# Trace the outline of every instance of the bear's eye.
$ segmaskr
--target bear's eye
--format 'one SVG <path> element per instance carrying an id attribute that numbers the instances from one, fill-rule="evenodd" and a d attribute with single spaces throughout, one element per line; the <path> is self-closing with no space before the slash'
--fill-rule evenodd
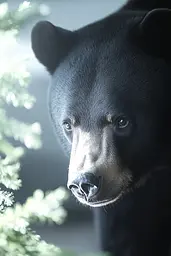
<path id="1" fill-rule="evenodd" d="M 72 131 L 72 125 L 68 122 L 63 122 L 63 126 L 65 130 L 69 132 Z"/>
<path id="2" fill-rule="evenodd" d="M 115 122 L 115 124 L 118 129 L 122 129 L 126 128 L 129 124 L 129 120 L 125 117 L 121 116 L 122 117 L 118 117 Z"/>

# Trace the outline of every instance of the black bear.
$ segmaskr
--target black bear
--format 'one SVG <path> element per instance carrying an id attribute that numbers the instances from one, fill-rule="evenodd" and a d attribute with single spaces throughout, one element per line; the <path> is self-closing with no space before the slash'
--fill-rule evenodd
<path id="1" fill-rule="evenodd" d="M 99 230 L 101 237 L 101 249 L 117 256 L 168 256 L 171 239 L 171 103 L 171 40 L 169 34 L 171 30 L 171 0 L 133 0 L 128 2 L 116 12 L 100 20 L 74 31 L 70 31 L 56 26 L 47 21 L 42 21 L 36 24 L 32 31 L 31 37 L 33 50 L 37 58 L 46 68 L 51 75 L 51 84 L 49 88 L 49 111 L 55 131 L 62 145 L 70 158 L 68 177 L 68 187 L 79 201 L 85 205 L 96 208 L 98 214 Z"/>

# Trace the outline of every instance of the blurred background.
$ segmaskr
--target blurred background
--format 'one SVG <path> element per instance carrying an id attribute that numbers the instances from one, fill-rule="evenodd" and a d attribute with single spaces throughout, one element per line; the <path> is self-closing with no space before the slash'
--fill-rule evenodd
<path id="1" fill-rule="evenodd" d="M 21 176 L 23 183 L 22 188 L 16 192 L 16 200 L 22 203 L 28 196 L 32 195 L 33 191 L 39 188 L 44 191 L 54 189 L 61 185 L 66 187 L 68 163 L 68 160 L 63 153 L 54 135 L 49 119 L 47 108 L 47 92 L 49 80 L 49 76 L 45 69 L 34 59 L 29 65 L 29 69 L 31 73 L 32 77 L 29 89 L 29 92 L 36 97 L 36 103 L 32 109 L 28 111 L 18 108 L 8 107 L 8 113 L 19 120 L 29 123 L 40 122 L 43 134 L 42 135 L 43 147 L 39 150 L 28 150 L 22 160 Z M 60 226 L 39 226 L 35 227 L 36 231 L 48 242 L 52 243 L 61 247 L 68 248 L 77 252 L 83 251 L 88 252 L 98 251 L 98 245 L 92 211 L 89 208 L 81 206 L 71 195 L 69 199 L 64 205 L 68 212 L 68 216 L 64 224 Z M 118 9 L 126 0 L 49 0 L 47 1 L 36 1 L 48 5 L 50 9 L 50 14 L 45 18 L 55 24 L 64 28 L 73 30 L 104 17 Z M 45 19 L 40 17 L 32 19 L 22 30 L 20 42 L 21 46 L 21 51 L 25 51 L 31 54 L 30 37 L 31 29 L 38 20 Z M 14 8 L 22 1 L 15 0 L 7 1 L 11 9 Z"/>

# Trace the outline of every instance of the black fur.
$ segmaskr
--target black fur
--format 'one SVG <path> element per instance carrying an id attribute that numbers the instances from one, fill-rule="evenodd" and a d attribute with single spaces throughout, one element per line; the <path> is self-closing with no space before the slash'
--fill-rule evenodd
<path id="1" fill-rule="evenodd" d="M 79 118 L 82 130 L 97 133 L 101 129 L 99 119 L 107 112 L 111 112 L 115 115 L 123 113 L 131 118 L 133 125 L 132 133 L 126 137 L 112 135 L 111 144 L 117 151 L 117 156 L 121 164 L 130 168 L 135 182 L 145 175 L 150 177 L 142 186 L 130 192 L 114 205 L 104 208 L 96 209 L 99 215 L 99 227 L 101 231 L 101 249 L 107 251 L 116 256 L 169 256 L 171 219 L 171 159 L 170 155 L 171 149 L 171 130 L 170 126 L 171 120 L 170 116 L 171 110 L 170 98 L 171 92 L 171 42 L 170 38 L 171 18 L 171 11 L 167 9 L 171 7 L 171 1 L 131 0 L 117 12 L 99 21 L 72 32 L 64 30 L 46 22 L 41 22 L 33 29 L 32 38 L 32 47 L 36 56 L 52 75 L 51 84 L 49 91 L 49 109 L 53 124 L 59 140 L 69 155 L 71 148 L 70 139 L 64 135 L 62 124 L 63 120 L 71 115 L 75 115 Z"/>
<path id="2" fill-rule="evenodd" d="M 171 213 L 171 174 L 170 169 L 161 169 L 151 176 L 146 185 L 128 194 L 119 202 L 114 206 L 109 207 L 106 209 L 96 209 L 96 216 L 98 223 L 98 227 L 101 226 L 98 230 L 100 238 L 101 249 L 113 253 L 110 255 L 123 256 L 146 256 L 144 255 L 153 256 L 168 256 L 170 252 L 170 238 L 171 223 L 170 219 Z"/>
<path id="3" fill-rule="evenodd" d="M 129 0 L 123 8 L 129 10 L 127 9 L 134 10 L 144 10 L 148 11 L 156 8 L 171 8 L 171 1 L 169 0 Z"/>

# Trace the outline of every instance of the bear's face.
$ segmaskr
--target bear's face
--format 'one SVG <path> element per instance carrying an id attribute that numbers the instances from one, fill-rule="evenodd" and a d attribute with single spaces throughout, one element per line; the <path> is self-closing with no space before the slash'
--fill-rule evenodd
<path id="1" fill-rule="evenodd" d="M 141 12 L 138 16 L 133 12 L 115 14 L 97 23 L 73 32 L 68 31 L 58 28 L 47 22 L 42 22 L 35 26 L 32 33 L 32 44 L 35 54 L 41 63 L 45 65 L 52 76 L 49 94 L 49 107 L 54 127 L 61 142 L 68 151 L 70 159 L 68 178 L 68 186 L 79 201 L 92 207 L 103 206 L 114 202 L 125 193 L 141 185 L 151 172 L 162 165 L 169 165 L 170 135 L 169 137 L 170 91 L 171 78 L 170 53 L 166 48 L 161 49 L 164 43 L 161 39 L 163 29 L 154 30 L 164 11 L 165 23 L 171 15 L 167 10 L 152 11 L 144 16 Z M 157 38 L 154 46 L 151 41 Z"/>

